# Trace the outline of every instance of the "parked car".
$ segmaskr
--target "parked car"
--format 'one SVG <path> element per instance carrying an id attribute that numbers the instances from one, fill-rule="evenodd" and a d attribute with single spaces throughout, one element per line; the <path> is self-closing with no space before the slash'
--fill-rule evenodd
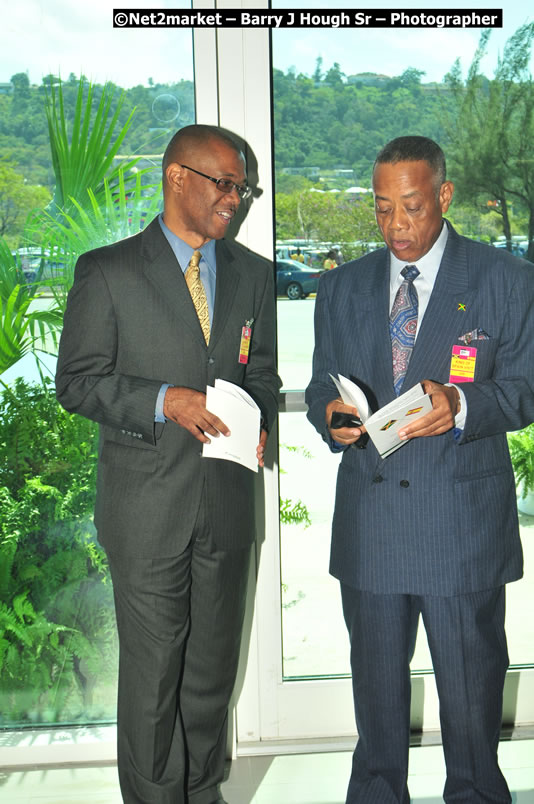
<path id="1" fill-rule="evenodd" d="M 46 280 L 52 281 L 60 279 L 64 273 L 65 267 L 63 261 L 51 257 L 49 251 L 44 251 L 39 247 L 24 247 L 11 252 L 14 257 L 17 258 L 25 280 L 28 283 L 32 283 L 38 280 L 41 284 Z"/>
<path id="2" fill-rule="evenodd" d="M 528 249 L 528 238 L 521 239 L 517 239 L 513 237 L 512 240 L 511 253 L 515 256 L 521 257 L 525 257 Z M 506 249 L 507 245 L 506 241 L 502 240 L 497 241 L 492 244 L 497 248 Z"/>
<path id="3" fill-rule="evenodd" d="M 311 268 L 303 264 L 291 259 L 276 259 L 276 279 L 277 295 L 282 296 L 286 295 L 289 299 L 294 300 L 306 298 L 311 293 L 315 293 L 317 290 L 319 278 L 323 271 L 316 268 Z"/>

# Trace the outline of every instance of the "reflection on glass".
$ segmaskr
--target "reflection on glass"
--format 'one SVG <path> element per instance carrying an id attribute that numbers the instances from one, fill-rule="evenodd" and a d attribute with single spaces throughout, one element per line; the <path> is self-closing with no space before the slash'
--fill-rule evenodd
<path id="1" fill-rule="evenodd" d="M 157 95 L 152 104 L 152 111 L 155 117 L 160 123 L 169 124 L 176 120 L 179 116 L 180 112 L 180 103 L 175 95 L 167 93 L 162 93 Z"/>
<path id="2" fill-rule="evenodd" d="M 283 674 L 286 678 L 350 674 L 348 641 L 342 614 L 338 582 L 328 574 L 331 522 L 339 457 L 331 454 L 302 413 L 283 413 L 279 418 L 280 450 L 280 487 L 281 507 L 307 511 L 308 521 L 281 523 L 282 608 L 283 630 Z"/>
<path id="3" fill-rule="evenodd" d="M 291 300 L 279 297 L 277 307 L 278 335 L 278 370 L 283 382 L 283 390 L 305 390 L 311 378 L 312 361 L 314 341 L 313 321 L 315 302 L 315 297 L 301 300 Z"/>

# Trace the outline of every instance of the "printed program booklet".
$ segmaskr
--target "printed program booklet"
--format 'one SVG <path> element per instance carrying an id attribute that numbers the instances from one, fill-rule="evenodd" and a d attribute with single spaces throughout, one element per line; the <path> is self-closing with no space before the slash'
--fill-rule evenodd
<path id="1" fill-rule="evenodd" d="M 408 442 L 400 439 L 397 433 L 402 426 L 414 421 L 431 411 L 432 407 L 430 396 L 424 392 L 421 384 L 417 384 L 394 400 L 371 415 L 366 397 L 362 389 L 354 382 L 340 375 L 336 378 L 330 375 L 338 390 L 345 404 L 353 406 L 358 410 L 359 417 L 365 426 L 371 440 L 383 459 Z"/>
<path id="2" fill-rule="evenodd" d="M 203 443 L 202 457 L 230 460 L 238 463 L 253 471 L 258 472 L 258 462 L 256 452 L 259 441 L 261 414 L 258 406 L 249 394 L 237 385 L 222 379 L 215 379 L 215 386 L 208 386 L 206 392 L 206 406 L 209 411 L 219 417 L 227 426 L 230 430 L 230 436 L 219 435 L 218 437 L 209 436 L 211 440 L 210 444 Z"/>

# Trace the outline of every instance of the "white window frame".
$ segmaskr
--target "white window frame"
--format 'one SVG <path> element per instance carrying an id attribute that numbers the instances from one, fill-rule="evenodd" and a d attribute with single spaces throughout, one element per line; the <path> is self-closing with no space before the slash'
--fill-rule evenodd
<path id="1" fill-rule="evenodd" d="M 316 751 L 318 742 L 331 747 L 347 745 L 355 736 L 351 685 L 349 679 L 334 679 L 283 682 L 282 673 L 278 468 L 276 460 L 276 432 L 270 438 L 271 467 L 263 472 L 265 506 L 259 515 L 265 519 L 265 533 L 257 548 L 256 573 L 252 572 L 249 593 L 249 608 L 236 693 L 236 733 L 238 753 L 270 752 L 293 749 L 311 739 Z M 267 257 L 272 257 L 274 238 L 272 167 L 271 75 L 270 32 L 266 29 L 236 29 L 194 31 L 197 122 L 215 123 L 235 131 L 251 145 L 259 165 L 259 185 L 263 191 L 260 199 L 255 201 L 239 234 L 240 241 Z M 517 725 L 534 722 L 534 670 L 512 670 L 508 675 L 505 692 L 504 720 Z M 439 730 L 439 706 L 433 673 L 420 673 L 413 676 L 412 725 L 430 732 Z M 269 9 L 268 0 L 198 0 L 193 7 L 218 8 Z M 295 394 L 288 394 L 283 404 L 292 409 L 303 409 L 303 400 Z M 205 59 L 208 40 L 216 42 L 217 59 Z M 207 92 L 205 78 L 212 90 Z"/>
<path id="2" fill-rule="evenodd" d="M 258 514 L 264 535 L 258 543 L 255 564 L 251 569 L 248 609 L 236 695 L 234 742 L 238 753 L 281 753 L 288 750 L 331 750 L 349 747 L 354 742 L 355 732 L 350 681 L 346 679 L 283 682 L 282 674 L 278 466 L 277 461 L 277 431 L 270 435 L 267 459 L 269 466 L 258 479 L 263 485 L 265 505 Z M 272 258 L 274 237 L 272 161 L 271 78 L 270 34 L 267 29 L 198 29 L 193 30 L 195 72 L 196 122 L 221 125 L 237 133 L 250 145 L 259 166 L 257 184 L 263 192 L 254 202 L 239 232 L 239 241 L 266 257 Z M 68 729 L 61 729 L 49 732 L 25 732 L 9 740 L 10 746 L 0 746 L 0 766 L 14 767 L 63 762 L 108 762 L 115 758 L 115 728 L 97 730 L 87 727 L 79 730 L 70 747 L 66 748 Z M 519 724 L 534 723 L 534 669 L 528 668 L 509 672 L 505 692 L 505 722 Z M 426 731 L 439 730 L 438 705 L 433 674 L 416 674 L 413 679 L 413 725 Z M 192 0 L 193 9 L 269 9 L 268 0 Z M 283 404 L 285 410 L 303 410 L 303 398 L 297 394 L 288 394 Z"/>

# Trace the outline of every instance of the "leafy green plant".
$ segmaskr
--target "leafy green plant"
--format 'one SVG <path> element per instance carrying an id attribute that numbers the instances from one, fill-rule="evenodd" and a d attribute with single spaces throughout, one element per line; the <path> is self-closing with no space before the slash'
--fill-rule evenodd
<path id="1" fill-rule="evenodd" d="M 58 308 L 64 312 L 68 290 L 72 285 L 76 260 L 84 252 L 105 245 L 110 244 L 139 232 L 147 221 L 151 220 L 159 211 L 161 204 L 160 185 L 144 185 L 142 181 L 144 173 L 139 171 L 132 186 L 128 186 L 122 170 L 118 170 L 117 185 L 113 188 L 106 177 L 103 183 L 103 191 L 99 199 L 89 187 L 86 200 L 83 204 L 72 197 L 72 214 L 65 212 L 58 213 L 54 216 L 46 211 L 33 222 L 34 227 L 45 228 L 44 243 L 48 265 L 57 266 L 50 271 L 56 280 L 49 286 Z"/>
<path id="2" fill-rule="evenodd" d="M 135 108 L 120 129 L 119 122 L 125 98 L 123 91 L 115 98 L 116 88 L 108 83 L 101 89 L 84 80 L 79 81 L 74 110 L 65 104 L 62 83 L 52 84 L 46 91 L 45 105 L 55 182 L 54 198 L 48 208 L 32 216 L 28 223 L 26 235 L 28 242 L 42 245 L 43 269 L 37 279 L 52 291 L 57 309 L 64 313 L 67 294 L 72 284 L 75 264 L 78 256 L 87 250 L 110 243 L 136 233 L 142 228 L 147 215 L 153 216 L 159 207 L 159 193 L 156 198 L 154 184 L 142 185 L 149 169 L 137 170 L 138 158 L 126 159 L 116 165 L 116 158 L 130 126 Z"/>
<path id="3" fill-rule="evenodd" d="M 125 96 L 122 90 L 112 114 L 113 99 L 116 89 L 111 83 L 105 85 L 95 110 L 93 104 L 95 97 L 95 86 L 83 79 L 79 81 L 73 119 L 69 122 L 64 100 L 62 83 L 52 84 L 46 90 L 45 108 L 53 166 L 56 181 L 52 210 L 72 211 L 73 199 L 83 204 L 86 199 L 87 190 L 91 189 L 99 204 L 103 196 L 105 177 L 111 187 L 118 185 L 120 171 L 125 175 L 139 162 L 136 158 L 128 160 L 120 166 L 112 164 L 128 131 L 135 110 L 133 110 L 114 138 Z"/>
<path id="4" fill-rule="evenodd" d="M 83 80 L 79 82 L 72 120 L 65 105 L 61 81 L 46 88 L 45 110 L 48 123 L 51 151 L 56 183 L 53 200 L 47 209 L 35 212 L 29 218 L 25 232 L 25 243 L 40 249 L 40 267 L 34 280 L 27 283 L 18 256 L 13 256 L 5 241 L 0 238 L 0 374 L 15 364 L 30 351 L 38 359 L 38 350 L 55 353 L 67 296 L 73 280 L 74 265 L 80 253 L 139 232 L 147 216 L 155 214 L 159 205 L 159 195 L 153 185 L 142 185 L 146 170 L 135 170 L 137 159 L 128 159 L 120 165 L 113 164 L 131 122 L 133 111 L 115 136 L 124 99 L 124 92 L 114 101 L 115 87 L 105 85 L 97 103 L 94 86 Z M 52 293 L 53 302 L 48 309 L 40 309 L 43 288 Z"/>
<path id="5" fill-rule="evenodd" d="M 296 502 L 287 498 L 280 498 L 280 522 L 283 524 L 304 524 L 305 528 L 311 526 L 311 521 L 307 507 L 299 500 Z"/>
<path id="6" fill-rule="evenodd" d="M 111 719 L 114 715 L 114 691 L 116 675 L 116 640 L 111 585 L 104 552 L 97 543 L 91 517 L 94 504 L 97 439 L 97 426 L 78 416 L 69 414 L 57 404 L 52 389 L 46 385 L 29 384 L 19 377 L 13 387 L 5 390 L 0 400 L 0 448 L 6 460 L 0 465 L 0 698 L 0 726 L 40 722 L 74 722 L 78 720 Z"/>
<path id="7" fill-rule="evenodd" d="M 312 524 L 307 507 L 301 500 L 294 501 L 289 498 L 280 498 L 279 504 L 280 524 L 304 524 L 305 529 Z M 285 443 L 280 443 L 280 449 L 293 454 L 298 454 L 307 459 L 313 458 L 313 455 L 306 448 L 301 446 L 289 445 Z M 284 469 L 280 467 L 280 474 L 286 474 Z"/>
<path id="8" fill-rule="evenodd" d="M 4 457 L 0 470 L 0 725 L 113 719 L 117 660 L 117 643 L 111 586 L 105 555 L 97 543 L 92 518 L 94 503 L 97 442 L 97 425 L 61 409 L 48 383 L 30 385 L 20 378 L 0 396 L 0 448 Z M 153 200 L 153 187 L 142 186 L 144 171 L 133 172 L 137 159 L 113 165 L 132 118 L 131 114 L 116 135 L 124 93 L 112 111 L 114 88 L 108 84 L 95 105 L 95 89 L 84 80 L 79 82 L 73 118 L 65 108 L 62 84 L 48 86 L 45 105 L 56 184 L 54 199 L 45 212 L 33 216 L 25 231 L 26 244 L 40 246 L 41 267 L 34 281 L 27 282 L 18 259 L 0 239 L 0 373 L 29 351 L 54 348 L 75 260 L 81 252 L 137 232 L 160 199 Z M 55 298 L 50 310 L 39 309 L 41 287 L 52 289 Z"/>
<path id="9" fill-rule="evenodd" d="M 57 345 L 57 336 L 62 320 L 61 313 L 56 309 L 29 309 L 38 298 L 33 287 L 25 282 L 23 273 L 17 258 L 12 255 L 5 241 L 0 237 L 0 374 L 16 363 L 27 353 L 38 349 L 47 350 L 48 344 Z"/>
<path id="10" fill-rule="evenodd" d="M 528 493 L 534 491 L 534 424 L 531 424 L 522 430 L 508 434 L 508 443 L 517 486 L 521 485 L 522 491 L 521 497 L 525 499 Z"/>

